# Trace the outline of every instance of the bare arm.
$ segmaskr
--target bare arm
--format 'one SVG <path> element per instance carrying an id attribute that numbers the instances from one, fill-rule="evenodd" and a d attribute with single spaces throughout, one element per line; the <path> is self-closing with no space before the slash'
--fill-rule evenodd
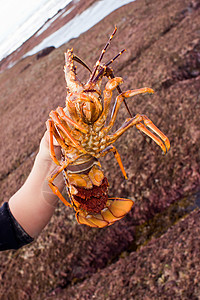
<path id="1" fill-rule="evenodd" d="M 35 160 L 34 165 L 30 174 L 23 186 L 13 195 L 9 201 L 10 210 L 13 215 L 17 221 L 22 227 L 31 237 L 35 238 L 39 234 L 49 221 L 54 212 L 58 199 L 56 195 L 54 195 L 48 185 L 47 178 L 50 174 L 54 172 L 58 166 L 51 160 L 49 153 L 49 135 L 46 131 L 40 143 L 40 148 Z M 64 181 L 61 173 L 56 180 L 56 184 L 61 192 L 64 186 Z M 55 146 L 55 151 L 58 158 L 60 157 L 60 146 Z"/>

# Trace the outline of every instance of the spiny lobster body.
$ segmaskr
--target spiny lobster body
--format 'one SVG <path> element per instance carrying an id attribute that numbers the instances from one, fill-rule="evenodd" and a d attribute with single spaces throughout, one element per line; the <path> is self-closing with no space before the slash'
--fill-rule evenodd
<path id="1" fill-rule="evenodd" d="M 149 88 L 144 88 L 122 92 L 119 86 L 123 81 L 121 77 L 115 77 L 112 70 L 109 66 L 117 57 L 126 50 L 121 51 L 117 56 L 106 64 L 101 64 L 102 58 L 116 31 L 116 27 L 103 50 L 95 66 L 87 83 L 83 84 L 77 78 L 74 64 L 74 60 L 80 63 L 90 71 L 89 67 L 79 58 L 73 54 L 73 50 L 68 50 L 65 54 L 65 77 L 68 91 L 65 108 L 59 107 L 54 111 L 50 111 L 50 118 L 47 122 L 47 128 L 50 133 L 50 154 L 53 160 L 59 167 L 58 171 L 48 179 L 51 188 L 66 205 L 74 208 L 76 212 L 76 216 L 78 223 L 100 228 L 109 225 L 122 218 L 128 213 L 134 204 L 133 200 L 121 198 L 108 198 L 108 182 L 106 177 L 105 177 L 98 159 L 112 151 L 126 180 L 127 176 L 122 163 L 121 158 L 117 150 L 112 144 L 128 129 L 134 126 L 139 130 L 146 134 L 158 144 L 165 154 L 169 150 L 170 144 L 168 139 L 146 116 L 138 114 L 134 117 L 128 118 L 116 132 L 109 134 L 114 124 L 121 104 L 125 99 L 139 94 L 155 92 Z M 70 201 L 70 203 L 64 198 L 53 182 L 56 177 L 60 172 L 64 173 Z M 63 160 L 59 162 L 55 155 L 53 143 L 53 136 L 62 147 Z M 109 113 L 113 90 L 119 91 L 108 125 L 105 125 Z M 102 98 L 101 87 L 102 77 L 106 77 L 109 79 L 105 86 Z M 157 137 L 146 128 L 148 127 L 160 137 Z"/>

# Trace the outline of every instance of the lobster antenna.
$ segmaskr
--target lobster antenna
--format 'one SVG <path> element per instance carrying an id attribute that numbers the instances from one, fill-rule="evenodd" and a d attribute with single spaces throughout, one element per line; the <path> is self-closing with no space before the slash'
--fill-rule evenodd
<path id="1" fill-rule="evenodd" d="M 106 68 L 108 66 L 116 60 L 122 53 L 126 51 L 126 49 L 124 49 L 120 52 L 112 59 L 107 63 L 105 64 Z"/>
<path id="2" fill-rule="evenodd" d="M 116 60 L 122 53 L 126 51 L 126 49 L 124 49 L 120 52 L 112 59 L 107 63 L 106 64 L 105 66 L 107 67 L 108 66 Z M 125 98 L 123 101 L 126 108 L 131 118 L 133 117 L 131 112 L 127 104 Z M 117 85 L 117 89 L 119 93 L 120 95 L 122 92 L 121 88 L 118 86 Z M 111 78 L 114 78 L 114 75 L 112 71 L 112 75 Z"/>
<path id="3" fill-rule="evenodd" d="M 73 54 L 73 60 L 77 62 L 83 66 L 88 70 L 89 70 L 90 73 L 92 73 L 91 69 L 90 69 L 86 63 L 80 58 L 76 55 Z"/>
<path id="4" fill-rule="evenodd" d="M 110 44 L 111 41 L 115 34 L 117 30 L 117 27 L 115 26 L 114 30 L 105 46 L 102 51 L 94 69 L 88 82 L 89 83 L 93 81 L 93 82 L 98 80 L 99 77 L 103 75 L 102 74 L 108 66 L 109 65 L 115 61 L 122 53 L 126 51 L 126 49 L 124 49 L 120 52 L 112 59 L 106 64 L 105 65 L 95 77 L 96 72 L 107 49 Z M 131 118 L 133 117 L 127 104 L 125 98 L 123 101 L 126 108 Z M 122 93 L 122 92 L 119 86 L 117 86 L 117 89 L 119 94 Z M 112 71 L 112 76 L 110 73 L 110 77 L 113 78 L 114 78 L 114 75 Z"/>
<path id="5" fill-rule="evenodd" d="M 120 52 L 112 59 L 102 67 L 102 69 L 93 80 L 94 82 L 97 81 L 98 81 L 99 77 L 102 76 L 103 73 L 109 65 L 115 61 L 122 53 L 126 51 L 126 49 L 124 49 Z M 126 108 L 131 118 L 133 117 L 133 116 L 127 104 L 125 98 L 123 101 Z M 109 73 L 110 78 L 114 78 L 115 77 L 113 71 L 111 71 L 110 75 Z M 122 92 L 121 88 L 118 85 L 117 87 L 118 93 L 121 94 Z"/>
<path id="6" fill-rule="evenodd" d="M 126 49 L 124 49 L 120 52 L 112 59 L 107 63 L 105 65 L 101 66 L 101 68 L 98 74 L 97 74 L 95 78 L 93 78 L 93 82 L 97 82 L 99 78 L 103 75 L 104 72 L 106 72 L 108 65 L 109 65 L 115 61 L 122 53 L 126 51 Z M 109 68 L 108 67 L 109 71 L 109 76 L 107 75 L 105 76 L 113 78 L 115 77 L 113 73 L 113 70 Z"/>
<path id="7" fill-rule="evenodd" d="M 98 67 L 99 66 L 102 59 L 106 50 L 110 44 L 111 41 L 117 30 L 117 29 L 116 25 L 115 28 L 108 41 L 102 51 L 99 58 L 96 63 L 95 67 L 89 80 L 89 82 L 92 82 L 93 80 Z"/>

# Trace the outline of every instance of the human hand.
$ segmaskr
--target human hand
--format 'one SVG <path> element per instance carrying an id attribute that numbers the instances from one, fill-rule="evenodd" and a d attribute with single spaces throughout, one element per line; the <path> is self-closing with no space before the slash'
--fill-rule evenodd
<path id="1" fill-rule="evenodd" d="M 49 163 L 55 164 L 52 160 L 52 159 L 50 155 L 50 144 L 49 131 L 46 131 L 43 136 L 41 140 L 39 149 L 39 153 L 38 153 L 43 160 L 48 162 Z M 53 138 L 53 142 L 55 154 L 59 162 L 61 158 L 61 148 L 59 144 L 58 143 L 55 138 Z"/>
<path id="2" fill-rule="evenodd" d="M 57 205 L 58 198 L 53 192 L 49 186 L 49 182 L 48 178 L 57 173 L 59 168 L 52 159 L 50 155 L 49 146 L 49 133 L 50 132 L 46 131 L 41 139 L 39 151 L 36 157 L 32 170 L 27 179 L 21 188 L 13 195 L 9 201 L 9 205 L 11 212 L 17 221 L 28 234 L 33 238 L 37 236 L 49 221 Z M 65 185 L 62 173 L 60 173 L 54 181 L 54 185 L 55 185 L 61 193 Z M 55 139 L 53 142 L 56 156 L 59 161 L 61 157 L 61 148 Z"/>

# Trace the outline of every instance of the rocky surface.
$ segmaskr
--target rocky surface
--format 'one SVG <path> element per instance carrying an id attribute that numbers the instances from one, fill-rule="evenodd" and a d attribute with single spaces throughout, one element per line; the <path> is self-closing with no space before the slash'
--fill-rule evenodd
<path id="1" fill-rule="evenodd" d="M 140 248 L 139 252 L 133 252 L 128 255 L 125 252 L 116 262 L 93 275 L 82 282 L 68 288 L 67 291 L 62 291 L 57 297 L 53 297 L 58 291 L 54 291 L 48 299 L 78 299 L 155 299 L 199 299 L 199 282 L 200 270 L 199 266 L 200 248 L 200 239 L 196 237 L 200 235 L 200 212 L 195 211 L 184 220 L 180 221 L 175 227 L 169 229 L 167 233 L 163 235 L 160 239 L 154 239 L 146 246 Z"/>
<path id="2" fill-rule="evenodd" d="M 50 110 L 64 104 L 66 91 L 63 70 L 64 59 L 63 52 L 68 48 L 73 47 L 76 54 L 92 67 L 97 59 L 108 37 L 116 24 L 119 29 L 105 57 L 106 62 L 124 48 L 128 49 L 113 65 L 115 75 L 123 77 L 125 83 L 120 87 L 124 90 L 146 86 L 152 87 L 155 91 L 154 95 L 138 96 L 127 101 L 131 112 L 145 114 L 170 138 L 171 151 L 164 157 L 160 149 L 152 142 L 147 143 L 135 128 L 127 132 L 115 145 L 121 155 L 129 180 L 124 182 L 120 169 L 110 153 L 101 161 L 110 185 L 110 196 L 133 198 L 137 201 L 131 212 L 122 220 L 107 228 L 100 230 L 80 226 L 76 223 L 73 211 L 64 207 L 61 202 L 49 225 L 35 242 L 17 251 L 8 251 L 1 254 L 0 266 L 1 286 L 1 299 L 199 299 L 200 295 L 199 272 L 200 268 L 199 257 L 200 239 L 199 234 L 200 222 L 198 205 L 199 201 L 200 165 L 200 92 L 200 1 L 184 0 L 168 1 L 138 0 L 115 11 L 87 32 L 47 55 L 37 60 L 36 55 L 23 59 L 12 68 L 0 74 L 1 150 L 0 160 L 1 202 L 6 201 L 23 183 L 30 171 L 37 151 L 40 139 L 45 130 L 45 121 Z M 129 115 L 123 105 L 116 122 L 116 130 Z M 78 65 L 78 75 L 83 80 L 88 77 L 88 72 Z"/>

